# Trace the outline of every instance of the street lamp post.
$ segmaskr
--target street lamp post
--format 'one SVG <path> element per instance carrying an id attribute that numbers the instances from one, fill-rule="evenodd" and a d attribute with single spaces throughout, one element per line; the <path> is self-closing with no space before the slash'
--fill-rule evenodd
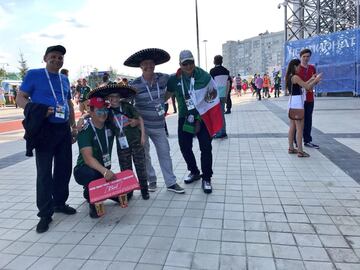
<path id="1" fill-rule="evenodd" d="M 203 40 L 205 49 L 205 69 L 207 72 L 207 45 L 206 45 L 208 41 L 209 40 Z"/>
<path id="2" fill-rule="evenodd" d="M 199 39 L 199 35 L 198 18 L 198 9 L 197 0 L 195 0 L 195 4 L 196 18 L 196 27 L 197 43 L 197 52 L 198 64 L 200 67 L 200 50 Z"/>

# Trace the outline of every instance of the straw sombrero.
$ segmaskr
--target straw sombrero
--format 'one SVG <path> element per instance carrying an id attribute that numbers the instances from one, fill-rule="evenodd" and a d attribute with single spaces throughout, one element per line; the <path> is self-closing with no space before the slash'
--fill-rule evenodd
<path id="1" fill-rule="evenodd" d="M 98 87 L 89 92 L 87 98 L 89 99 L 93 97 L 98 97 L 105 98 L 109 95 L 115 93 L 120 94 L 121 99 L 122 98 L 129 98 L 134 96 L 137 94 L 137 90 L 134 88 L 130 86 L 120 83 L 110 83 L 110 84 Z"/>
<path id="2" fill-rule="evenodd" d="M 144 60 L 152 60 L 156 63 L 154 64 L 157 65 L 162 64 L 169 61 L 170 59 L 170 55 L 164 50 L 156 48 L 147 48 L 149 49 L 144 49 L 135 53 L 129 57 L 128 58 L 124 63 L 125 66 L 134 67 L 140 67 L 140 63 Z"/>

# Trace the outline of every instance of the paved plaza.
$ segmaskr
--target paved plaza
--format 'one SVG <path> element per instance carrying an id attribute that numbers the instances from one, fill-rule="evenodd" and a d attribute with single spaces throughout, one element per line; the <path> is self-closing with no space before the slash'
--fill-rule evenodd
<path id="1" fill-rule="evenodd" d="M 331 269 L 360 270 L 360 98 L 322 97 L 315 100 L 313 140 L 321 146 L 320 150 L 305 149 L 312 157 L 302 159 L 287 153 L 288 146 L 287 141 L 288 121 L 286 112 L 287 98 L 258 100 L 248 94 L 241 97 L 234 96 L 234 105 L 231 115 L 226 115 L 228 139 L 213 140 L 213 182 L 214 192 L 210 195 L 203 194 L 199 181 L 186 186 L 181 180 L 188 172 L 177 142 L 177 115 L 173 114 L 167 117 L 170 136 L 171 153 L 175 173 L 186 191 L 185 196 L 166 191 L 153 146 L 152 157 L 158 176 L 160 187 L 147 202 L 142 200 L 138 190 L 127 208 L 123 209 L 111 201 L 106 201 L 106 216 L 95 220 L 88 217 L 88 207 L 82 196 L 82 188 L 71 179 L 69 204 L 77 208 L 78 214 L 71 216 L 55 213 L 49 231 L 43 234 L 36 234 L 35 227 L 38 221 L 35 200 L 35 159 L 25 157 L 25 143 L 21 138 L 23 132 L 14 131 L 0 134 L 0 269 L 51 269 L 182 270 L 188 269 L 255 270 L 326 270 Z M 19 111 L 6 109 L 6 113 L 0 112 L 0 122 L 19 119 Z M 73 165 L 79 152 L 76 143 L 73 147 Z M 116 151 L 113 151 L 113 169 L 118 170 Z M 200 155 L 198 144 L 195 139 L 194 147 L 198 160 Z"/>

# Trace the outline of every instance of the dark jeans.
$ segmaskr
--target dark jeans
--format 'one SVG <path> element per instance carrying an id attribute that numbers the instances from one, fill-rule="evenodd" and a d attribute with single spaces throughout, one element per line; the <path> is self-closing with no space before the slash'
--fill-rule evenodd
<path id="1" fill-rule="evenodd" d="M 226 103 L 226 111 L 229 112 L 231 111 L 232 105 L 231 94 L 231 90 L 229 90 L 228 93 Z"/>
<path id="2" fill-rule="evenodd" d="M 280 89 L 280 87 L 275 87 L 274 89 L 275 97 L 279 97 Z"/>
<path id="3" fill-rule="evenodd" d="M 136 142 L 129 141 L 129 148 L 125 149 L 121 149 L 117 139 L 117 152 L 121 171 L 128 170 L 133 170 L 132 166 L 132 162 L 134 162 L 136 172 L 139 182 L 141 189 L 148 190 L 148 185 L 146 167 L 145 154 L 144 147 L 140 144 L 140 140 Z"/>
<path id="4" fill-rule="evenodd" d="M 84 190 L 83 193 L 84 198 L 89 202 L 90 202 L 89 195 L 88 186 L 91 181 L 103 178 L 103 175 L 99 172 L 84 164 L 85 165 L 77 166 L 74 169 L 74 176 L 75 180 L 78 184 L 82 185 Z"/>
<path id="5" fill-rule="evenodd" d="M 258 100 L 261 100 L 261 87 L 260 89 L 258 88 L 257 87 L 256 92 L 257 90 Z"/>
<path id="6" fill-rule="evenodd" d="M 304 124 L 303 137 L 304 143 L 307 143 L 312 142 L 311 132 L 312 126 L 312 117 L 314 106 L 314 102 L 309 102 L 305 101 L 304 104 Z"/>
<path id="7" fill-rule="evenodd" d="M 203 180 L 210 181 L 213 173 L 212 168 L 212 146 L 211 144 L 212 140 L 204 123 L 202 121 L 200 131 L 196 135 L 198 139 L 199 144 L 201 153 L 201 168 L 203 175 Z M 193 144 L 193 140 L 194 134 L 188 132 L 184 132 L 182 128 L 186 118 L 179 118 L 178 123 L 178 140 L 181 152 L 187 165 L 188 170 L 193 174 L 199 174 L 200 172 L 197 166 L 195 157 L 192 148 Z"/>
<path id="8" fill-rule="evenodd" d="M 48 217 L 52 216 L 54 206 L 63 206 L 67 200 L 69 195 L 69 182 L 71 177 L 72 165 L 72 160 L 71 135 L 70 128 L 68 123 L 60 124 L 54 124 L 50 123 L 48 127 L 49 129 L 49 139 L 41 145 L 35 148 L 36 158 L 37 177 L 36 192 L 36 200 L 39 211 L 37 215 L 40 217 Z"/>

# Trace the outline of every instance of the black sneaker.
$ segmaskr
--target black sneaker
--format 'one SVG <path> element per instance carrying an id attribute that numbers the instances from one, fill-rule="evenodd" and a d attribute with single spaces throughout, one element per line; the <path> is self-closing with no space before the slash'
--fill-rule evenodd
<path id="1" fill-rule="evenodd" d="M 304 143 L 304 146 L 311 148 L 318 149 L 320 148 L 319 145 L 314 144 L 310 142 L 306 143 Z"/>
<path id="2" fill-rule="evenodd" d="M 156 182 L 152 182 L 150 183 L 149 183 L 148 187 L 148 191 L 153 192 L 155 192 L 157 188 L 157 183 Z"/>
<path id="3" fill-rule="evenodd" d="M 142 189 L 141 192 L 142 197 L 144 200 L 148 200 L 150 198 L 149 191 L 146 189 Z"/>
<path id="4" fill-rule="evenodd" d="M 36 231 L 38 233 L 42 233 L 46 232 L 49 228 L 49 224 L 52 222 L 52 218 L 50 217 L 41 217 L 39 223 L 37 224 Z"/>
<path id="5" fill-rule="evenodd" d="M 61 213 L 63 213 L 67 215 L 72 215 L 76 213 L 76 209 L 73 208 L 68 205 L 64 204 L 66 205 L 60 206 L 58 206 L 54 207 L 54 212 Z"/>
<path id="6" fill-rule="evenodd" d="M 167 187 L 167 190 L 170 191 L 181 194 L 184 193 L 185 193 L 185 191 L 181 186 L 176 183 L 175 184 L 169 187 Z"/>
<path id="7" fill-rule="evenodd" d="M 185 179 L 184 177 L 184 182 L 185 184 L 189 184 L 195 181 L 200 180 L 201 177 L 199 173 L 198 174 L 194 174 L 190 173 Z"/>
<path id="8" fill-rule="evenodd" d="M 203 180 L 202 183 L 202 188 L 204 192 L 205 193 L 207 194 L 212 193 L 212 186 L 210 181 Z"/>
<path id="9" fill-rule="evenodd" d="M 100 217 L 97 213 L 96 209 L 95 204 L 89 204 L 89 215 L 90 217 L 96 219 L 94 218 L 98 218 Z"/>
<path id="10" fill-rule="evenodd" d="M 231 114 L 231 111 L 227 111 L 223 114 Z"/>

